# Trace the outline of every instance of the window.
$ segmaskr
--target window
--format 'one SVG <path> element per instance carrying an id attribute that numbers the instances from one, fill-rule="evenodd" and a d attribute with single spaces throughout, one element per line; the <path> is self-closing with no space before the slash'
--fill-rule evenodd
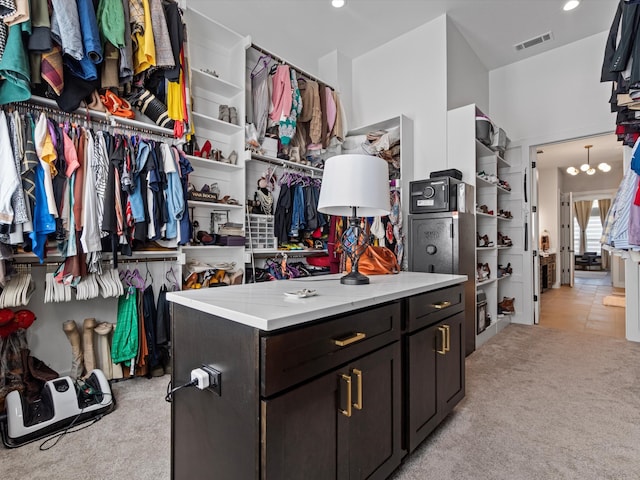
<path id="1" fill-rule="evenodd" d="M 591 213 L 586 230 L 586 251 L 591 252 L 596 252 L 599 256 L 601 253 L 601 245 L 600 241 L 602 233 L 602 225 L 601 225 L 599 209 L 597 200 L 593 200 Z M 584 252 L 580 252 L 580 228 L 574 215 L 574 250 L 576 254 L 582 253 Z"/>

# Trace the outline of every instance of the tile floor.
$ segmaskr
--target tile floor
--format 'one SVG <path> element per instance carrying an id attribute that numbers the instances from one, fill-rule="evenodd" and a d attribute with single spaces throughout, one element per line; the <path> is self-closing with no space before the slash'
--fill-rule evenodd
<path id="1" fill-rule="evenodd" d="M 610 275 L 606 272 L 576 272 L 574 288 L 564 285 L 557 289 L 550 289 L 541 294 L 541 308 L 540 325 L 546 327 L 572 331 L 578 331 L 625 339 L 625 308 L 603 305 L 602 301 L 604 297 L 615 293 L 624 294 L 624 289 L 612 287 Z"/>

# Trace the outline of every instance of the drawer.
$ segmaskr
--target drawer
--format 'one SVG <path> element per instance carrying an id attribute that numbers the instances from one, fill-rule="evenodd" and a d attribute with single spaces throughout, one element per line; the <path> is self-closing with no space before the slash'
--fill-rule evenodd
<path id="1" fill-rule="evenodd" d="M 320 374 L 394 341 L 399 340 L 401 323 L 401 302 L 394 302 L 385 305 L 355 312 L 329 319 L 323 322 L 301 327 L 278 334 L 262 337 L 260 350 L 261 374 L 261 396 L 266 397 Z"/>
<path id="2" fill-rule="evenodd" d="M 464 296 L 464 285 L 461 284 L 413 296 L 409 298 L 409 308 L 406 327 L 408 332 L 431 325 L 458 312 L 463 311 L 465 307 Z"/>

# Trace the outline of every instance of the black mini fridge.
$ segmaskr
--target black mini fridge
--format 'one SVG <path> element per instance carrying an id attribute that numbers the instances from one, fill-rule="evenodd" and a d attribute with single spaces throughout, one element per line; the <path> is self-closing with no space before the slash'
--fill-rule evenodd
<path id="1" fill-rule="evenodd" d="M 475 350 L 475 336 L 476 332 L 475 317 L 475 285 L 476 271 L 475 248 L 475 218 L 474 213 L 448 212 L 417 214 L 409 214 L 409 239 L 408 246 L 409 254 L 409 271 L 467 275 L 468 279 L 465 285 L 465 351 L 467 356 Z"/>

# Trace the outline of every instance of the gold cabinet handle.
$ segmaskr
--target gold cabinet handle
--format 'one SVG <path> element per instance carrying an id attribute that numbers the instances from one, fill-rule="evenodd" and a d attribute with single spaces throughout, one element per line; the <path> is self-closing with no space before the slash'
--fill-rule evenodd
<path id="1" fill-rule="evenodd" d="M 439 325 L 438 330 L 441 334 L 441 342 L 442 348 L 438 350 L 436 350 L 438 354 L 442 354 L 442 355 L 446 354 L 447 350 L 446 349 L 446 329 L 444 326 L 440 326 Z"/>
<path id="2" fill-rule="evenodd" d="M 432 307 L 439 310 L 442 309 L 446 308 L 451 306 L 453 304 L 449 301 L 445 301 L 434 304 L 431 304 L 431 308 Z"/>
<path id="3" fill-rule="evenodd" d="M 444 349 L 447 352 L 451 351 L 450 350 L 450 326 L 448 325 L 444 325 L 444 326 L 446 333 L 446 343 Z"/>
<path id="4" fill-rule="evenodd" d="M 358 410 L 362 410 L 363 400 L 363 387 L 362 389 L 363 383 L 362 372 L 358 369 L 353 369 L 353 374 L 356 375 L 357 381 L 357 398 L 355 403 L 353 403 L 353 407 Z"/>
<path id="5" fill-rule="evenodd" d="M 347 417 L 351 417 L 352 413 L 352 406 L 351 383 L 351 375 L 341 374 L 341 379 L 345 381 L 347 386 L 347 406 L 346 410 L 339 409 L 340 413 Z"/>
<path id="6" fill-rule="evenodd" d="M 366 333 L 358 332 L 353 335 L 347 338 L 343 339 L 334 339 L 332 340 L 335 345 L 342 347 L 347 346 L 363 339 L 366 337 Z"/>

